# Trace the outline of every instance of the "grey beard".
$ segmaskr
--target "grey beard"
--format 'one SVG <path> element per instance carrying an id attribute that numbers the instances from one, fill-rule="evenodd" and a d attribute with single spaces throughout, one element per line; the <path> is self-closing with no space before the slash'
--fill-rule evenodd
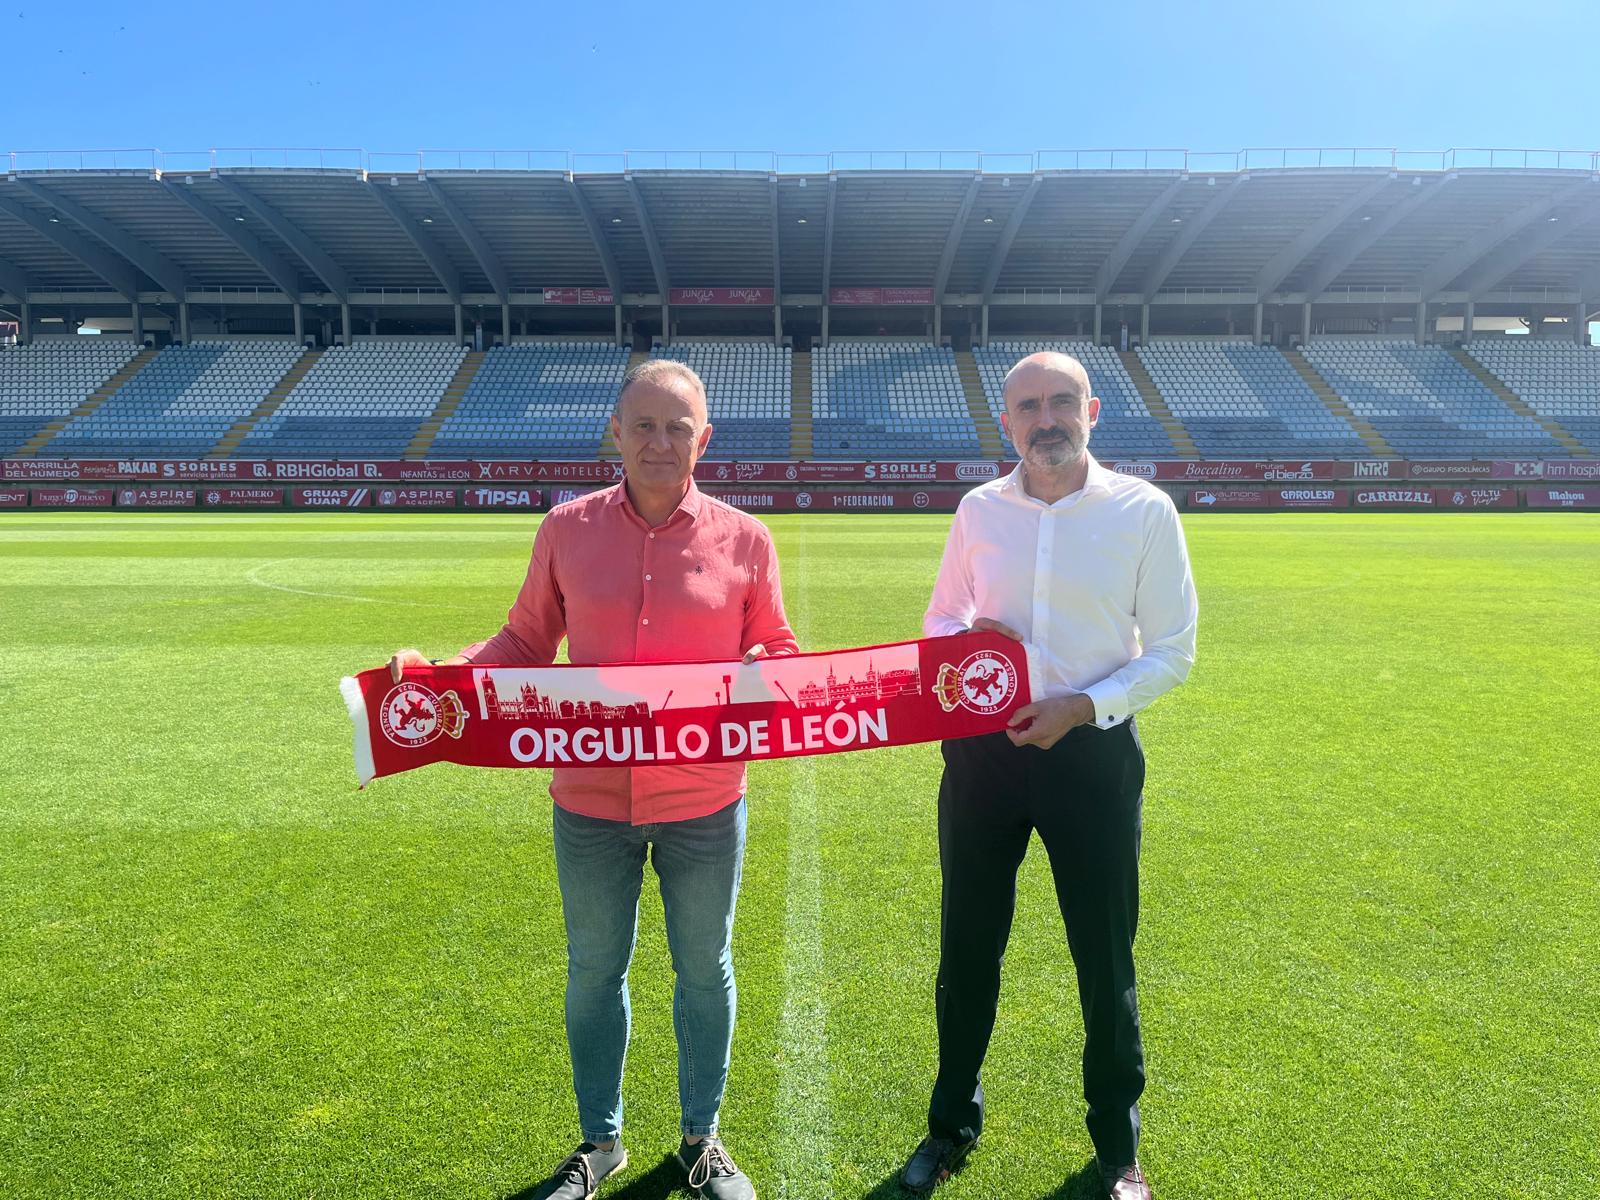
<path id="1" fill-rule="evenodd" d="M 1073 465 L 1084 455 L 1087 445 L 1087 436 L 1080 441 L 1069 435 L 1060 442 L 1030 445 L 1024 452 L 1024 461 L 1040 470 L 1054 470 Z"/>

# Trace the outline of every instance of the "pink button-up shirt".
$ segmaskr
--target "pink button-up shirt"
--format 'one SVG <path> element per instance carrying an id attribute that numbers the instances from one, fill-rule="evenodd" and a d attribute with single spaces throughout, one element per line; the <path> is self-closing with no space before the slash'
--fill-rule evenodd
<path id="1" fill-rule="evenodd" d="M 570 662 L 579 664 L 739 659 L 747 648 L 762 643 L 768 655 L 794 654 L 799 649 L 783 609 L 777 556 L 768 531 L 759 521 L 699 491 L 691 481 L 683 502 L 664 524 L 652 530 L 635 512 L 622 483 L 554 507 L 538 529 L 526 579 L 501 632 L 460 652 L 472 662 L 511 666 L 548 666 L 565 634 Z M 575 813 L 639 825 L 707 816 L 737 799 L 747 788 L 744 763 L 687 766 L 555 768 L 550 791 L 557 805 Z"/>

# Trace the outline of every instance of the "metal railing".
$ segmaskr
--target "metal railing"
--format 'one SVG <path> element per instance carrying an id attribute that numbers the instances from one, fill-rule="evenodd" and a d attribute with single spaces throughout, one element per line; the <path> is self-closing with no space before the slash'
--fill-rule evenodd
<path id="1" fill-rule="evenodd" d="M 1111 148 L 1001 152 L 969 150 L 860 150 L 802 153 L 755 150 L 627 150 L 611 152 L 523 149 L 430 149 L 388 152 L 349 148 L 218 148 L 169 152 L 154 148 L 10 151 L 4 158 L 9 174 L 76 171 L 190 172 L 245 169 L 324 170 L 387 174 L 439 172 L 555 172 L 573 174 L 611 174 L 660 171 L 734 171 L 786 175 L 817 175 L 838 172 L 954 172 L 996 175 L 1048 172 L 1124 172 L 1229 173 L 1266 170 L 1389 170 L 1413 172 L 1468 170 L 1555 170 L 1600 173 L 1600 150 L 1472 147 L 1426 150 L 1374 147 L 1256 147 L 1227 151 L 1205 151 L 1180 148 Z"/>

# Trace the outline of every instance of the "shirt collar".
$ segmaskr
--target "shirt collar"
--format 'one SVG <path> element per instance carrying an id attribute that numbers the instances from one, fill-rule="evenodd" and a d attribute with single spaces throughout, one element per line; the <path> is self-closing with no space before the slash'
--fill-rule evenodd
<path id="1" fill-rule="evenodd" d="M 1084 487 L 1078 492 L 1062 499 L 1068 501 L 1094 490 L 1110 492 L 1113 473 L 1101 465 L 1092 455 L 1085 451 L 1087 469 Z M 1020 460 L 1001 486 L 1008 494 L 1027 503 L 1043 504 L 1027 492 L 1025 486 L 1026 465 Z"/>
<path id="2" fill-rule="evenodd" d="M 679 505 L 664 524 L 669 524 L 681 514 L 687 519 L 695 520 L 701 512 L 704 502 L 704 496 L 691 476 L 687 490 Z M 619 507 L 631 517 L 643 523 L 628 497 L 625 478 L 614 486 L 612 494 L 606 501 L 609 506 Z"/>

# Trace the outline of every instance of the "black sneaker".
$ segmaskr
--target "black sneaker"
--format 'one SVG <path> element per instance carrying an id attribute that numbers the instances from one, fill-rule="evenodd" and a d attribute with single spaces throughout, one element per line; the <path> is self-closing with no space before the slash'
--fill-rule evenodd
<path id="1" fill-rule="evenodd" d="M 687 1174 L 690 1191 L 701 1200 L 755 1200 L 756 1193 L 751 1181 L 734 1163 L 718 1136 L 709 1136 L 694 1144 L 681 1140 L 676 1159 Z"/>
<path id="2" fill-rule="evenodd" d="M 627 1165 L 628 1154 L 618 1139 L 609 1150 L 600 1149 L 586 1140 L 559 1165 L 549 1178 L 532 1194 L 532 1200 L 591 1200 L 595 1195 L 600 1182 Z"/>
<path id="3" fill-rule="evenodd" d="M 977 1143 L 977 1138 L 963 1144 L 930 1135 L 923 1139 L 902 1170 L 899 1180 L 906 1189 L 919 1194 L 927 1194 L 950 1177 L 959 1167 Z"/>

